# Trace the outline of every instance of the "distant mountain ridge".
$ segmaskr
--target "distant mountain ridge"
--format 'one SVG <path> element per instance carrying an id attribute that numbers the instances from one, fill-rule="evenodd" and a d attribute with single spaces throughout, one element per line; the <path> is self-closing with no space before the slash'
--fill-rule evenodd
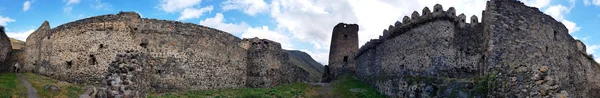
<path id="1" fill-rule="evenodd" d="M 310 73 L 310 81 L 320 81 L 322 73 L 323 73 L 324 69 L 323 65 L 319 63 L 315 60 L 308 54 L 304 52 L 297 50 L 286 50 L 289 55 L 291 61 L 296 65 L 302 68 L 308 72 Z"/>

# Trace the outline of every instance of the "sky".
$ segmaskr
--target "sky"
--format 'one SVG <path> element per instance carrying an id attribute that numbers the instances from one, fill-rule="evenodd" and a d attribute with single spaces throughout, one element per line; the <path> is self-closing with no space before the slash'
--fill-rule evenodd
<path id="1" fill-rule="evenodd" d="M 339 22 L 359 24 L 359 45 L 361 46 L 370 39 L 374 39 L 381 35 L 384 29 L 400 20 L 405 16 L 409 16 L 414 11 L 420 12 L 425 7 L 432 9 L 435 4 L 441 4 L 446 11 L 450 6 L 455 7 L 457 14 L 463 13 L 467 16 L 475 15 L 481 18 L 481 13 L 485 8 L 486 0 L 0 0 L 0 25 L 4 26 L 9 37 L 24 40 L 45 21 L 49 21 L 51 27 L 53 28 L 65 23 L 93 16 L 108 14 L 116 14 L 122 11 L 134 11 L 138 13 L 144 18 L 150 18 L 179 21 L 197 24 L 219 29 L 230 33 L 241 38 L 247 38 L 258 37 L 273 40 L 281 43 L 282 48 L 290 50 L 300 50 L 308 53 L 317 61 L 323 64 L 327 64 L 329 48 L 333 27 Z M 549 15 L 566 26 L 572 36 L 586 43 L 588 53 L 594 55 L 597 61 L 600 61 L 600 17 L 600 0 L 520 0 L 527 5 L 539 8 L 543 12 Z"/>

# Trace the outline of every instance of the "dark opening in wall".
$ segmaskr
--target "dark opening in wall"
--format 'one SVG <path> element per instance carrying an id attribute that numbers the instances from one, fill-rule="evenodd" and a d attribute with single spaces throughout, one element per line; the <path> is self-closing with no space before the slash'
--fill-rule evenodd
<path id="1" fill-rule="evenodd" d="M 146 48 L 148 44 L 147 42 L 143 42 L 139 44 L 141 45 L 140 46 L 144 48 Z"/>
<path id="2" fill-rule="evenodd" d="M 348 38 L 348 35 L 344 35 L 344 38 Z"/>
<path id="3" fill-rule="evenodd" d="M 557 38 L 557 31 L 554 31 L 553 36 L 556 41 Z"/>
<path id="4" fill-rule="evenodd" d="M 344 56 L 343 61 L 346 62 L 348 61 L 348 56 Z"/>
<path id="5" fill-rule="evenodd" d="M 105 45 L 101 44 L 99 46 L 100 50 L 102 48 L 104 48 L 104 46 Z"/>
<path id="6" fill-rule="evenodd" d="M 89 58 L 88 63 L 92 65 L 96 65 L 97 61 L 95 57 L 95 55 L 89 55 L 90 60 Z"/>
<path id="7" fill-rule="evenodd" d="M 72 67 L 72 61 L 66 61 L 67 66 L 65 67 L 70 68 Z"/>

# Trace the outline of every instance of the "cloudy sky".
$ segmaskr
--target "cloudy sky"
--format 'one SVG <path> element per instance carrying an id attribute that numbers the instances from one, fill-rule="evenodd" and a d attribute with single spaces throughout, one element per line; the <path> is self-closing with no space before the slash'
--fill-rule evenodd
<path id="1" fill-rule="evenodd" d="M 145 18 L 151 18 L 180 21 L 203 25 L 226 31 L 240 38 L 256 37 L 270 39 L 281 43 L 284 49 L 301 50 L 308 53 L 319 62 L 326 64 L 327 62 L 331 33 L 334 25 L 340 22 L 360 24 L 359 45 L 363 44 L 370 39 L 378 37 L 391 24 L 414 11 L 421 11 L 423 7 L 433 8 L 436 3 L 442 4 L 445 10 L 451 6 L 455 7 L 458 13 L 463 13 L 468 16 L 475 15 L 481 17 L 481 12 L 485 7 L 486 0 L 110 0 L 0 0 L 0 25 L 5 26 L 8 36 L 23 40 L 46 20 L 50 22 L 51 28 L 65 23 L 93 16 L 107 14 L 115 14 L 121 11 L 134 11 L 139 13 Z M 553 17 L 564 24 L 569 29 L 569 33 L 586 44 L 588 53 L 600 58 L 600 18 L 600 0 L 522 0 L 526 5 L 537 7 L 543 12 Z"/>

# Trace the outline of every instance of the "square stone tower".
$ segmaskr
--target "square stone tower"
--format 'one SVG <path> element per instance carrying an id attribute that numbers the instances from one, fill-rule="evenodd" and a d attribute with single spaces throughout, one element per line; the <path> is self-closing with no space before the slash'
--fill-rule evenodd
<path id="1" fill-rule="evenodd" d="M 354 57 L 358 50 L 358 34 L 359 26 L 356 24 L 351 24 L 339 23 L 334 27 L 332 37 L 330 49 L 328 67 L 329 71 L 326 71 L 325 75 L 324 80 L 328 80 L 335 79 L 339 75 L 350 72 L 354 72 L 355 61 Z M 324 81 L 327 82 L 329 81 Z"/>

